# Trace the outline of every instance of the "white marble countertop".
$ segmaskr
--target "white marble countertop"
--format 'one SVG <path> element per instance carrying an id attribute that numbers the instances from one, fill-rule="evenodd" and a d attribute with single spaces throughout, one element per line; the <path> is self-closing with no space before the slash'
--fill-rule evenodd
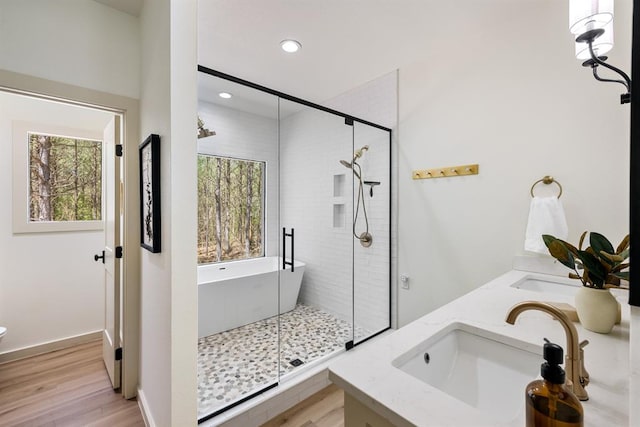
<path id="1" fill-rule="evenodd" d="M 464 296 L 378 340 L 356 348 L 349 354 L 329 366 L 329 376 L 331 380 L 365 405 L 398 426 L 496 426 L 495 419 L 394 367 L 392 361 L 453 322 L 461 322 L 526 342 L 540 352 L 545 337 L 567 349 L 564 328 L 548 315 L 539 311 L 526 311 L 519 316 L 514 325 L 506 324 L 505 318 L 510 308 L 518 302 L 532 300 L 573 303 L 573 297 L 530 291 L 509 287 L 514 283 L 528 276 L 553 281 L 571 281 L 561 277 L 522 271 L 512 270 Z M 635 401 L 629 398 L 629 309 L 626 292 L 615 290 L 614 294 L 622 304 L 622 322 L 606 335 L 585 330 L 579 323 L 575 323 L 580 340 L 588 339 L 590 343 L 585 349 L 585 366 L 590 375 L 590 383 L 587 388 L 590 400 L 583 402 L 585 426 L 629 426 L 629 401 Z M 521 420 L 502 424 L 508 426 L 523 425 Z M 522 392 L 524 408 L 524 388 Z"/>

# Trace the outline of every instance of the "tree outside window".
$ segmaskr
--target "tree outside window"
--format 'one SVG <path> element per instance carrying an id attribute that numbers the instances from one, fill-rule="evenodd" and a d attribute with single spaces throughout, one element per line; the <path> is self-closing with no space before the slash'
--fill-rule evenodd
<path id="1" fill-rule="evenodd" d="M 198 155 L 198 264 L 259 257 L 264 255 L 263 234 L 264 178 L 265 162 L 243 160 L 207 155 Z"/>
<path id="2" fill-rule="evenodd" d="M 29 132 L 28 136 L 29 140 L 29 221 L 36 222 L 81 221 L 101 220 L 102 212 L 102 141 L 82 139 Z"/>

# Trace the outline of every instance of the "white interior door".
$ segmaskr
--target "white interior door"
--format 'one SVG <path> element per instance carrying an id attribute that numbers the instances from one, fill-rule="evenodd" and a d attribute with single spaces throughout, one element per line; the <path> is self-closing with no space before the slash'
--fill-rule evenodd
<path id="1" fill-rule="evenodd" d="M 103 160 L 104 176 L 104 217 L 105 245 L 103 255 L 105 288 L 105 328 L 103 332 L 103 359 L 114 389 L 120 387 L 121 373 L 121 356 L 117 357 L 115 353 L 120 352 L 120 304 L 121 258 L 117 258 L 117 248 L 121 246 L 121 211 L 120 207 L 121 199 L 121 157 L 116 157 L 116 145 L 120 144 L 120 116 L 115 116 L 104 130 L 103 145 L 104 155 Z"/>

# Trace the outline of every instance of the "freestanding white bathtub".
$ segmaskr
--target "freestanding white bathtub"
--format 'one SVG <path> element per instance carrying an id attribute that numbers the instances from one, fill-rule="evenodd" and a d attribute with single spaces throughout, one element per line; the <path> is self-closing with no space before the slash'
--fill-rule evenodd
<path id="1" fill-rule="evenodd" d="M 295 261 L 293 274 L 288 266 L 286 270 L 282 270 L 282 257 L 264 257 L 254 259 L 204 265 L 198 267 L 198 336 L 204 337 L 251 323 L 293 310 L 297 301 L 305 266 L 303 262 Z M 277 294 L 280 287 L 280 295 Z"/>

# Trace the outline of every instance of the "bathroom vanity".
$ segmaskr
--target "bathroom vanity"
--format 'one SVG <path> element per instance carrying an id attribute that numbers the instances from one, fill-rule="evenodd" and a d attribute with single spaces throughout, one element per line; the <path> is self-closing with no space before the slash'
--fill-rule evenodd
<path id="1" fill-rule="evenodd" d="M 567 351 L 567 338 L 562 324 L 544 312 L 532 310 L 520 313 L 513 326 L 505 321 L 510 308 L 523 301 L 541 301 L 573 304 L 573 295 L 580 285 L 578 281 L 555 275 L 513 270 L 381 339 L 354 351 L 329 366 L 329 378 L 345 391 L 345 425 L 406 426 L 524 426 L 525 386 L 539 375 L 544 337 L 560 345 Z M 579 323 L 575 323 L 580 341 L 588 340 L 589 344 L 584 347 L 584 365 L 590 376 L 590 382 L 586 388 L 590 400 L 583 402 L 585 426 L 629 426 L 629 402 L 640 402 L 640 396 L 629 396 L 629 310 L 626 291 L 613 290 L 622 307 L 622 320 L 610 334 L 604 335 L 585 330 Z"/>

